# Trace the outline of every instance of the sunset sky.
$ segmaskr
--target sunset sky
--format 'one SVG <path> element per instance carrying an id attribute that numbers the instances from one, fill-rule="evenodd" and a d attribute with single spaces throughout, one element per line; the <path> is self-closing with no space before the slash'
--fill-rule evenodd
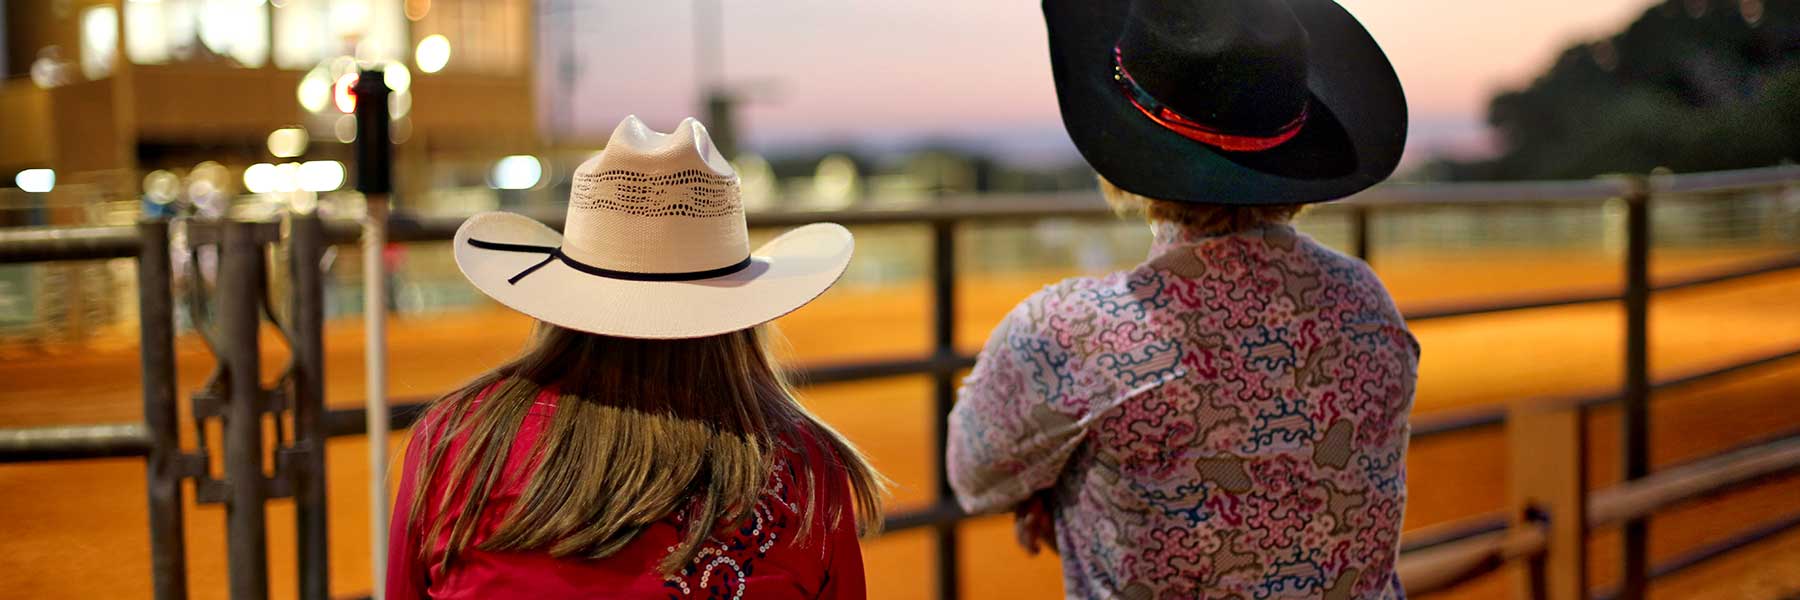
<path id="1" fill-rule="evenodd" d="M 843 143 L 876 145 L 935 138 L 984 145 L 1022 160 L 1055 159 L 1071 152 L 1058 120 L 1039 3 L 1019 0 L 708 0 L 722 7 L 726 80 L 749 87 L 756 99 L 742 114 L 742 128 L 751 146 L 764 151 Z M 1492 92 L 1525 83 L 1568 44 L 1614 32 L 1651 5 L 1654 0 L 1343 0 L 1386 48 L 1407 89 L 1414 121 L 1408 160 L 1446 152 L 1476 152 L 1485 147 L 1483 115 Z M 566 96 L 577 132 L 602 136 L 626 113 L 637 113 L 657 127 L 669 127 L 696 107 L 693 2 L 629 2 L 576 0 L 572 12 L 565 9 L 541 22 L 546 119 Z M 563 93 L 554 83 L 558 41 L 572 33 L 582 66 L 573 93 Z"/>

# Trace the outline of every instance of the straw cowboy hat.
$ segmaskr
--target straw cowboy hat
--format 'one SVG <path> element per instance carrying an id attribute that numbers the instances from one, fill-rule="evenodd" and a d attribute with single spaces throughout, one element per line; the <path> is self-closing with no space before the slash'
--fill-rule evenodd
<path id="1" fill-rule="evenodd" d="M 617 127 L 602 153 L 582 164 L 575 172 L 564 234 L 522 215 L 497 211 L 476 215 L 462 225 L 454 239 L 454 256 L 463 274 L 483 292 L 503 304 L 537 319 L 580 331 L 631 338 L 666 339 L 705 337 L 745 329 L 776 319 L 814 300 L 841 277 L 854 250 L 851 232 L 836 223 L 816 223 L 794 229 L 751 251 L 735 172 L 712 143 L 704 126 L 690 118 L 669 134 L 656 133 L 632 115 Z"/>
<path id="2" fill-rule="evenodd" d="M 1095 170 L 1122 189 L 1163 200 L 1242 205 L 1311 203 L 1349 196 L 1389 177 L 1398 163 L 1407 135 L 1407 108 L 1401 84 L 1380 46 L 1351 14 L 1332 0 L 1044 0 L 1054 77 L 1064 123 L 1079 151 Z"/>

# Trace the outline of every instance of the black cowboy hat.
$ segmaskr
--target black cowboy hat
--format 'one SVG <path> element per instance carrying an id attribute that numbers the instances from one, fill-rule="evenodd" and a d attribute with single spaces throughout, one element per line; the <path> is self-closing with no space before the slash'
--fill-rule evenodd
<path id="1" fill-rule="evenodd" d="M 1346 197 L 1386 179 L 1397 166 L 1407 135 L 1407 108 L 1402 87 L 1386 56 L 1364 27 L 1333 0 L 1043 0 L 1053 69 L 1064 124 L 1078 149 L 1095 170 L 1122 189 L 1148 197 L 1174 201 L 1245 205 L 1313 203 Z"/>

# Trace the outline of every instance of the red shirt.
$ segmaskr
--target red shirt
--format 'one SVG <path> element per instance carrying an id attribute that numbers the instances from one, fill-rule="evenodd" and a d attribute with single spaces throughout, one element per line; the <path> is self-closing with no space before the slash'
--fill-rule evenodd
<path id="1" fill-rule="evenodd" d="M 846 476 L 825 447 L 809 437 L 797 446 L 804 451 L 781 451 L 776 472 L 749 522 L 713 533 L 692 563 L 669 577 L 658 573 L 656 566 L 679 541 L 680 528 L 674 515 L 652 525 L 618 552 L 600 560 L 552 557 L 546 552 L 487 552 L 473 547 L 494 533 L 529 481 L 527 461 L 532 448 L 551 423 L 557 396 L 544 392 L 525 417 L 507 459 L 506 476 L 479 516 L 476 540 L 446 570 L 438 566 L 447 542 L 440 539 L 421 561 L 425 532 L 407 519 L 416 480 L 422 467 L 425 443 L 409 447 L 392 518 L 385 597 L 390 600 L 435 599 L 682 598 L 863 598 L 867 592 Z M 811 470 L 820 485 L 814 491 L 817 503 L 810 540 L 796 540 L 806 470 Z M 434 510 L 447 487 L 445 463 L 431 489 L 423 521 L 433 524 L 457 517 L 454 513 Z M 442 432 L 435 412 L 416 427 L 413 440 L 430 440 Z M 467 440 L 453 439 L 447 457 L 456 456 Z M 843 515 L 834 524 L 829 517 L 835 512 Z"/>

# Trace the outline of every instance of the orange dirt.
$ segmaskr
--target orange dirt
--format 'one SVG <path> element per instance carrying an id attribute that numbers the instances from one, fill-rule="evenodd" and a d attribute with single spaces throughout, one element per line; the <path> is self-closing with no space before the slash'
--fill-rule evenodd
<path id="1" fill-rule="evenodd" d="M 149 596 L 149 562 L 142 465 L 133 460 L 0 466 L 0 514 L 7 514 L 0 549 L 0 598 L 104 598 Z M 1425 349 L 1416 414 L 1615 388 L 1621 371 L 1621 313 L 1615 305 L 1595 305 L 1427 322 L 1413 326 Z M 1800 344 L 1800 275 L 1786 274 L 1660 296 L 1652 313 L 1653 371 L 1666 377 Z M 136 349 L 130 331 L 101 337 L 80 348 L 0 349 L 0 427 L 140 420 Z M 1654 460 L 1661 466 L 1712 453 L 1751 440 L 1800 430 L 1792 391 L 1800 388 L 1800 363 L 1787 363 L 1659 396 L 1653 412 Z M 1542 251 L 1391 256 L 1376 263 L 1404 307 L 1618 283 L 1616 258 Z M 808 387 L 807 403 L 864 448 L 896 483 L 892 507 L 916 507 L 929 499 L 928 469 L 938 458 L 928 448 L 929 382 L 922 377 Z M 928 289 L 917 283 L 879 287 L 843 286 L 782 322 L 795 360 L 808 362 L 918 354 L 928 345 Z M 392 323 L 391 395 L 410 398 L 440 392 L 509 356 L 523 339 L 528 321 L 507 311 L 483 309 L 400 319 Z M 1410 457 L 1409 529 L 1501 508 L 1505 487 L 1503 436 L 1494 430 L 1417 442 Z M 1800 533 L 1791 533 L 1655 584 L 1658 598 L 1778 598 L 1800 591 Z M 1793 514 L 1800 480 L 1792 478 L 1668 512 L 1653 521 L 1653 557 L 1663 558 Z M 1053 557 L 1028 558 L 1013 545 L 1005 517 L 988 517 L 963 525 L 964 594 L 978 598 L 1050 598 L 1061 593 L 1059 568 Z M 329 444 L 332 591 L 342 595 L 368 590 L 365 439 L 348 437 Z M 865 543 L 873 598 L 929 598 L 932 549 L 924 532 L 901 532 Z M 1059 274 L 968 277 L 961 284 L 958 341 L 971 351 L 1011 305 Z M 190 583 L 195 599 L 225 597 L 224 511 L 208 505 L 187 513 Z M 360 325 L 339 320 L 327 330 L 328 403 L 349 407 L 362 398 Z M 280 501 L 269 508 L 273 597 L 292 598 L 294 590 L 292 503 Z M 1593 484 L 1616 481 L 1616 418 L 1604 412 L 1591 422 Z M 1658 252 L 1658 275 L 1724 265 L 1766 254 L 1754 251 L 1697 253 Z M 184 337 L 177 350 L 183 394 L 200 384 L 211 364 L 197 340 Z M 1615 580 L 1615 537 L 1599 535 L 1594 544 L 1596 585 Z M 1506 589 L 1501 577 L 1470 583 L 1453 597 L 1496 597 Z M 285 357 L 270 332 L 265 341 L 270 376 Z"/>

